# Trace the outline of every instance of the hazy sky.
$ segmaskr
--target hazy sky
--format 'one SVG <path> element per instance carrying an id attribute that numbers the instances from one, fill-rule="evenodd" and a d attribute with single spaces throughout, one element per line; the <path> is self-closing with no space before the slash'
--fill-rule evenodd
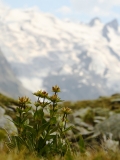
<path id="1" fill-rule="evenodd" d="M 93 18 L 95 17 L 99 17 L 101 20 L 101 21 L 106 23 L 107 22 L 115 18 L 118 19 L 120 25 L 120 0 L 2 0 L 3 3 L 5 3 L 12 8 L 25 8 L 37 6 L 39 9 L 40 10 L 44 12 L 48 12 L 51 13 L 60 18 L 66 19 L 70 19 L 75 21 L 88 22 Z"/>

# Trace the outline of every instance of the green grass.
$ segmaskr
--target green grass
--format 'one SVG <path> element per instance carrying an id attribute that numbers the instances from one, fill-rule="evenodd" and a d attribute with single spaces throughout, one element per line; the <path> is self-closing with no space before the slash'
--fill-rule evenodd
<path id="1" fill-rule="evenodd" d="M 118 108 L 120 107 L 120 103 L 119 102 L 113 103 L 112 102 L 113 99 L 117 99 L 120 98 L 120 94 L 115 94 L 109 97 L 102 97 L 102 96 L 97 99 L 89 100 L 82 100 L 74 102 L 68 101 L 63 102 L 61 105 L 69 107 L 76 110 L 76 109 L 85 108 L 89 106 L 91 108 L 105 108 L 112 109 L 112 108 L 114 104 L 114 107 Z"/>
<path id="2" fill-rule="evenodd" d="M 97 151 L 91 150 L 89 150 L 84 154 L 79 153 L 75 154 L 71 154 L 69 153 L 62 157 L 58 156 L 52 156 L 45 158 L 36 157 L 34 154 L 26 154 L 25 150 L 22 150 L 22 151 L 18 153 L 19 152 L 14 151 L 7 153 L 7 152 L 3 150 L 4 151 L 0 151 L 0 159 L 3 160 L 19 160 L 17 159 L 22 160 L 120 160 L 120 156 L 119 152 L 115 152 L 115 153 L 108 151 L 104 151 L 101 149 Z"/>
<path id="3" fill-rule="evenodd" d="M 10 105 L 14 105 L 18 106 L 18 100 L 16 100 L 7 96 L 6 96 L 1 93 L 0 94 L 0 106 L 2 107 L 6 107 Z"/>

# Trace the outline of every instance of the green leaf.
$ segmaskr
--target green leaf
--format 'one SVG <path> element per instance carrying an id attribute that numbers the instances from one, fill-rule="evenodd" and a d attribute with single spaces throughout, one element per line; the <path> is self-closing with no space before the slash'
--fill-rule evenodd
<path id="1" fill-rule="evenodd" d="M 44 116 L 44 114 L 43 109 L 41 109 L 37 110 L 34 114 L 34 118 L 37 120 L 41 120 L 40 119 L 42 120 Z"/>
<path id="2" fill-rule="evenodd" d="M 7 142 L 5 142 L 5 143 L 9 149 L 14 149 L 16 147 L 15 143 Z"/>
<path id="3" fill-rule="evenodd" d="M 24 123 L 25 125 L 29 125 L 29 119 L 27 119 Z"/>
<path id="4" fill-rule="evenodd" d="M 50 135 L 51 134 L 56 131 L 58 130 L 59 126 L 57 126 L 53 127 L 50 131 Z"/>
<path id="5" fill-rule="evenodd" d="M 16 111 L 20 114 L 23 112 L 21 108 L 16 108 Z"/>
<path id="6" fill-rule="evenodd" d="M 46 141 L 43 141 L 45 140 L 41 137 L 40 137 L 37 144 L 39 146 L 37 146 L 40 152 L 41 150 L 45 145 L 46 143 Z"/>
<path id="7" fill-rule="evenodd" d="M 48 135 L 46 138 L 47 142 L 48 141 L 52 139 L 55 139 L 56 137 L 56 135 Z"/>
<path id="8" fill-rule="evenodd" d="M 9 120 L 11 121 L 17 126 L 21 126 L 19 125 L 23 123 L 21 123 L 21 118 L 18 116 L 15 117 L 17 118 L 13 121 L 14 120 Z"/>
<path id="9" fill-rule="evenodd" d="M 11 138 L 11 142 L 5 144 L 7 145 L 9 149 L 15 149 L 13 148 L 17 147 L 19 151 L 21 147 L 24 143 L 25 143 L 23 139 L 21 137 L 17 136 L 12 136 Z"/>
<path id="10" fill-rule="evenodd" d="M 56 117 L 52 117 L 50 120 L 50 124 L 56 124 L 57 122 L 57 121 Z"/>
<path id="11" fill-rule="evenodd" d="M 26 142 L 19 136 L 14 136 L 15 140 L 16 138 L 17 143 L 24 144 Z"/>
<path id="12" fill-rule="evenodd" d="M 85 144 L 82 136 L 80 134 L 80 137 L 78 138 L 80 138 L 78 142 L 80 151 L 81 153 L 85 153 Z"/>
<path id="13" fill-rule="evenodd" d="M 72 126 L 71 126 L 67 128 L 63 131 L 64 133 L 70 130 L 71 130 Z"/>
<path id="14" fill-rule="evenodd" d="M 27 107 L 23 110 L 26 112 L 29 112 L 30 111 L 32 107 Z"/>
<path id="15" fill-rule="evenodd" d="M 33 137 L 28 137 L 26 141 L 25 140 L 25 144 L 28 150 L 30 151 L 34 151 L 35 150 L 34 139 L 31 138 Z"/>
<path id="16" fill-rule="evenodd" d="M 40 126 L 39 130 L 39 134 L 43 133 L 48 127 L 50 124 L 49 122 L 45 123 L 44 124 Z"/>

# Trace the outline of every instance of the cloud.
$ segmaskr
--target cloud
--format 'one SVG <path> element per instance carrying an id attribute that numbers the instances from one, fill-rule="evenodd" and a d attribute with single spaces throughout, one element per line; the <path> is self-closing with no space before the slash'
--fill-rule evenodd
<path id="1" fill-rule="evenodd" d="M 57 12 L 59 12 L 63 14 L 69 14 L 73 11 L 70 10 L 72 9 L 66 6 L 62 6 L 61 8 L 57 9 Z"/>
<path id="2" fill-rule="evenodd" d="M 117 13 L 114 12 L 116 11 L 113 12 L 114 7 L 120 7 L 120 0 L 70 0 L 71 2 L 71 4 L 74 10 L 76 10 L 78 12 L 84 13 L 84 12 L 89 14 L 92 15 L 97 15 L 95 14 L 99 15 L 110 16 L 112 13 L 112 15 Z"/>
<path id="3" fill-rule="evenodd" d="M 116 6 L 120 5 L 120 0 L 108 0 L 110 1 L 104 0 L 83 0 L 85 1 L 81 0 L 71 0 L 71 3 L 73 6 L 74 7 L 77 9 L 84 10 L 91 10 L 95 7 L 98 6 L 100 8 L 106 9 L 110 9 L 114 6 Z"/>

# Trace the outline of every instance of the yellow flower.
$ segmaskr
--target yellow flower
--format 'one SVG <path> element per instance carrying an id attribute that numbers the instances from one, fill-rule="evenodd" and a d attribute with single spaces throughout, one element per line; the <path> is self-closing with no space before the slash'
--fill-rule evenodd
<path id="1" fill-rule="evenodd" d="M 56 85 L 52 87 L 52 91 L 56 93 L 59 92 L 60 92 L 60 87 Z"/>
<path id="2" fill-rule="evenodd" d="M 47 98 L 48 97 L 48 93 L 45 91 L 43 91 L 42 94 L 43 98 Z"/>
<path id="3" fill-rule="evenodd" d="M 40 104 L 39 102 L 35 102 L 34 104 L 37 108 L 38 106 L 39 108 Z"/>
<path id="4" fill-rule="evenodd" d="M 55 94 L 54 94 L 48 98 L 50 99 L 50 100 L 55 103 L 57 102 L 61 102 L 61 99 Z"/>
<path id="5" fill-rule="evenodd" d="M 64 107 L 62 110 L 63 113 L 66 114 L 70 114 L 71 113 L 71 109 L 67 107 Z"/>
<path id="6" fill-rule="evenodd" d="M 19 100 L 18 100 L 20 104 L 29 104 L 30 102 L 30 101 L 29 97 L 23 96 L 25 97 L 19 97 Z"/>
<path id="7" fill-rule="evenodd" d="M 33 93 L 34 95 L 42 98 L 47 98 L 48 97 L 48 93 L 46 91 L 38 90 L 37 92 Z"/>
<path id="8" fill-rule="evenodd" d="M 39 91 L 32 93 L 36 96 L 41 97 L 42 93 L 42 90 L 37 90 Z"/>

